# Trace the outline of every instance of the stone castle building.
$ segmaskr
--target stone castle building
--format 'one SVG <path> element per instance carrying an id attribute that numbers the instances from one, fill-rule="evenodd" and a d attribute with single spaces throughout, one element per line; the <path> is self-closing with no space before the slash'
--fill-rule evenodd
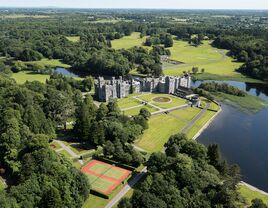
<path id="1" fill-rule="evenodd" d="M 188 75 L 180 77 L 170 76 L 164 76 L 157 78 L 141 78 L 133 80 L 123 80 L 121 76 L 119 79 L 112 78 L 112 80 L 106 80 L 105 81 L 103 77 L 99 77 L 95 84 L 95 94 L 96 98 L 100 101 L 107 101 L 111 98 L 122 98 L 127 97 L 130 93 L 149 92 L 153 92 L 171 94 L 175 94 L 178 89 L 190 89 L 191 85 L 191 77 Z"/>

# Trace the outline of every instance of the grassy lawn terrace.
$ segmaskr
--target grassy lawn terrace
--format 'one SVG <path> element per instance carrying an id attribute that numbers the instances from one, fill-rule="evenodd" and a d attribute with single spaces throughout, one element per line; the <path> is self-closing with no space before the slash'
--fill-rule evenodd
<path id="1" fill-rule="evenodd" d="M 189 108 L 191 107 L 179 110 L 178 110 L 168 114 L 163 114 L 151 117 L 149 121 L 149 129 L 145 130 L 144 134 L 141 137 L 135 144 L 145 150 L 151 153 L 152 152 L 161 151 L 163 148 L 165 143 L 166 143 L 170 136 L 180 132 L 201 110 L 197 108 Z"/>
<path id="2" fill-rule="evenodd" d="M 118 100 L 118 104 L 119 108 L 123 109 L 126 108 L 132 107 L 142 104 L 141 102 L 131 97 L 126 97 L 128 98 L 123 98 Z"/>
<path id="3" fill-rule="evenodd" d="M 158 111 L 159 110 L 155 108 L 148 105 L 143 105 L 145 106 L 142 106 L 134 108 L 124 111 L 123 112 L 124 114 L 129 116 L 138 115 L 140 111 L 140 109 L 144 108 L 148 109 L 151 113 Z"/>
<path id="4" fill-rule="evenodd" d="M 158 93 L 155 93 L 151 94 L 146 94 L 138 97 L 138 98 L 150 103 L 151 103 L 161 108 L 166 109 L 183 105 L 187 103 L 187 101 L 185 100 L 171 95 Z M 170 99 L 172 101 L 168 102 L 166 102 L 160 103 L 162 102 L 157 102 L 153 101 L 154 98 L 158 98 L 156 97 L 165 97 Z"/>

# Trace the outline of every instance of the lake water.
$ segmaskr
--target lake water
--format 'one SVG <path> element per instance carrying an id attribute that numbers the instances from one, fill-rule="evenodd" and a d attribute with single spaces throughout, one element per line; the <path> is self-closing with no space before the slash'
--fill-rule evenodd
<path id="1" fill-rule="evenodd" d="M 213 82 L 222 83 L 226 83 L 233 86 L 245 91 L 249 94 L 255 96 L 257 96 L 267 101 L 268 101 L 268 84 L 256 83 L 248 83 L 233 81 L 215 81 Z M 213 80 L 209 81 L 193 81 L 192 84 L 193 87 L 197 87 L 203 82 L 212 82 Z"/>
<path id="2" fill-rule="evenodd" d="M 57 67 L 55 70 L 52 70 L 56 73 L 61 74 L 67 76 L 73 77 L 74 78 L 78 78 L 79 76 L 75 74 L 69 70 L 68 70 L 64 68 Z"/>
<path id="3" fill-rule="evenodd" d="M 208 128 L 198 137 L 198 141 L 206 145 L 213 144 L 219 144 L 223 158 L 227 160 L 231 164 L 237 164 L 241 167 L 242 178 L 244 181 L 265 191 L 268 192 L 268 107 L 254 114 L 250 114 L 240 111 L 236 108 L 223 104 L 222 107 L 223 111 L 219 114 Z M 258 96 L 268 101 L 267 90 L 267 85 L 253 84 L 238 82 L 232 82 L 228 81 L 227 83 L 246 91 L 251 95 Z M 193 85 L 198 86 L 201 82 L 197 82 Z"/>

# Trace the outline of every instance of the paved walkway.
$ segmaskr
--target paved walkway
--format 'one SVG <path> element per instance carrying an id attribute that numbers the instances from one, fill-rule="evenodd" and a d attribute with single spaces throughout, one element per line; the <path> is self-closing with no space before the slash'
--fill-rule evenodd
<path id="1" fill-rule="evenodd" d="M 210 103 L 207 102 L 205 108 L 203 108 L 201 112 L 196 115 L 191 121 L 192 122 L 188 123 L 182 130 L 181 133 L 186 133 L 190 130 L 197 120 L 198 120 L 203 116 L 210 106 Z"/>
<path id="2" fill-rule="evenodd" d="M 53 140 L 56 142 L 61 146 L 61 150 L 64 150 L 68 152 L 71 156 L 71 158 L 79 158 L 80 156 L 74 152 L 67 146 L 61 141 L 59 140 Z M 83 164 L 83 161 L 82 160 L 78 160 L 80 164 Z"/>
<path id="3" fill-rule="evenodd" d="M 128 184 L 124 186 L 122 190 L 111 200 L 109 202 L 105 207 L 106 208 L 111 208 L 119 202 L 132 187 L 134 187 L 134 185 L 140 181 L 147 173 L 147 167 L 144 167 L 141 171 L 141 172 L 136 175 Z"/>

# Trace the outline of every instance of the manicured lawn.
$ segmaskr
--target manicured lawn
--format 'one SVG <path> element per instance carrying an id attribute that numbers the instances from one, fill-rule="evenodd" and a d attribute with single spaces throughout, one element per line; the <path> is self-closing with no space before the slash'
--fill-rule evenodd
<path id="1" fill-rule="evenodd" d="M 30 82 L 34 81 L 38 81 L 42 83 L 45 83 L 46 80 L 50 78 L 50 75 L 41 74 L 37 74 L 30 71 L 20 71 L 22 72 L 14 73 L 12 75 L 12 79 L 13 77 L 18 84 L 23 84 L 27 81 L 31 81 Z"/>
<path id="2" fill-rule="evenodd" d="M 153 152 L 160 151 L 162 150 L 165 143 L 166 143 L 170 136 L 180 132 L 188 123 L 190 121 L 194 118 L 194 116 L 200 112 L 200 109 L 196 108 L 189 108 L 191 107 L 183 109 L 176 111 L 175 111 L 169 114 L 163 114 L 151 117 L 149 121 L 149 129 L 145 130 L 144 134 L 141 137 L 136 143 L 136 145 L 149 152 Z"/>
<path id="3" fill-rule="evenodd" d="M 205 124 L 211 119 L 216 112 L 210 111 L 206 111 L 201 118 L 196 121 L 192 127 L 186 134 L 189 139 L 192 139 Z"/>
<path id="4" fill-rule="evenodd" d="M 112 47 L 115 49 L 123 49 L 123 48 L 127 49 L 131 48 L 135 46 L 142 46 L 146 39 L 146 37 L 140 38 L 140 33 L 136 32 L 134 32 L 129 36 L 124 36 L 123 38 L 115 40 L 112 41 Z"/>
<path id="5" fill-rule="evenodd" d="M 141 104 L 142 103 L 137 100 L 131 97 L 126 97 L 128 98 L 123 98 L 118 100 L 118 102 L 117 102 L 119 107 L 122 109 L 136 106 Z"/>
<path id="6" fill-rule="evenodd" d="M 211 46 L 209 41 L 203 41 L 203 44 L 198 47 L 195 47 L 188 44 L 188 42 L 179 40 L 174 40 L 174 42 L 173 47 L 169 48 L 171 52 L 171 59 L 186 63 L 205 63 L 209 61 L 214 61 L 219 59 L 223 56 L 218 51 L 218 49 L 214 48 Z"/>
<path id="7" fill-rule="evenodd" d="M 69 41 L 74 42 L 79 42 L 80 40 L 80 36 L 68 36 L 66 37 Z"/>
<path id="8" fill-rule="evenodd" d="M 148 111 L 152 113 L 153 112 L 155 112 L 159 110 L 155 108 L 148 105 L 144 105 L 144 106 L 139 107 L 124 111 L 123 111 L 125 115 L 133 116 L 134 115 L 138 115 L 140 111 L 140 109 L 144 108 L 148 109 Z"/>
<path id="9" fill-rule="evenodd" d="M 139 99 L 141 99 L 145 101 L 153 104 L 161 108 L 166 109 L 183 105 L 187 103 L 186 100 L 173 96 L 166 94 L 156 93 L 152 93 L 154 94 L 147 94 L 140 96 L 139 95 Z M 170 99 L 170 102 L 162 102 L 164 103 L 159 102 L 155 102 L 153 99 L 159 97 L 165 97 Z"/>
<path id="10" fill-rule="evenodd" d="M 71 66 L 67 64 L 62 63 L 59 59 L 43 59 L 39 61 L 33 61 L 25 62 L 23 63 L 30 64 L 38 64 L 46 66 L 55 67 L 70 68 Z"/>
<path id="11" fill-rule="evenodd" d="M 268 196 L 256 191 L 254 191 L 248 188 L 247 186 L 243 185 L 239 185 L 238 190 L 239 193 L 246 199 L 247 205 L 250 205 L 252 200 L 256 198 L 262 199 L 265 204 L 268 205 Z"/>

